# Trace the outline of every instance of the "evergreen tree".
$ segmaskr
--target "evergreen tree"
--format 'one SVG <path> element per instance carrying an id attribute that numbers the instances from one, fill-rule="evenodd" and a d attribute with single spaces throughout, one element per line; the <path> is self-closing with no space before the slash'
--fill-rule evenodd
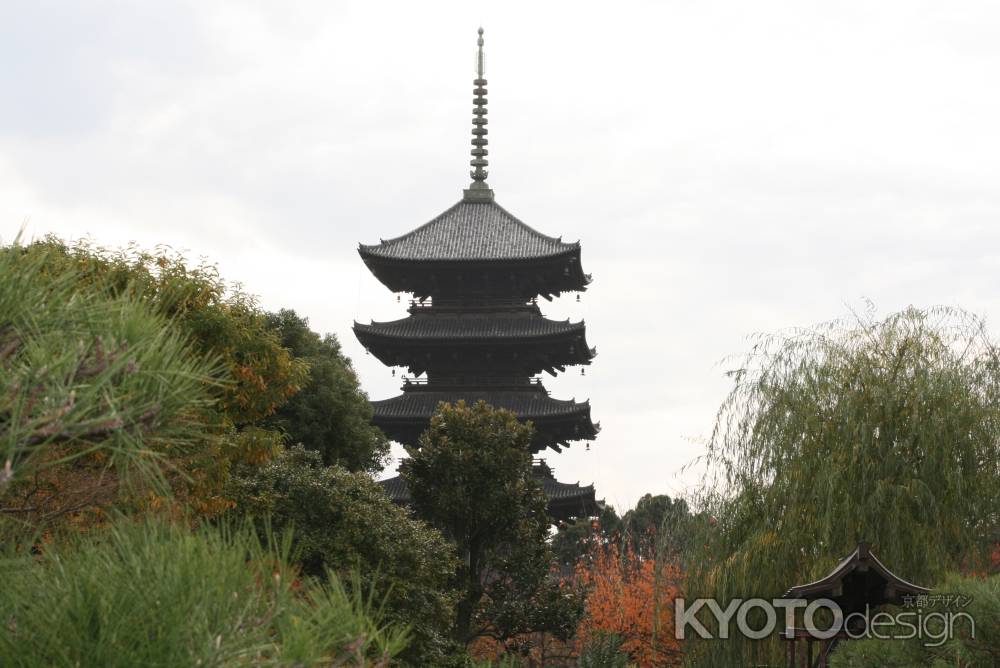
<path id="1" fill-rule="evenodd" d="M 410 488 L 415 509 L 443 531 L 456 545 L 461 563 L 455 576 L 460 592 L 453 635 L 457 642 L 467 643 L 484 634 L 505 642 L 525 633 L 543 630 L 563 639 L 572 635 L 582 611 L 582 596 L 548 576 L 554 563 L 547 542 L 549 526 L 545 496 L 531 472 L 530 446 L 533 432 L 531 425 L 520 423 L 512 412 L 493 408 L 481 401 L 472 407 L 461 401 L 454 405 L 442 404 L 428 429 L 399 469 Z"/>
<path id="2" fill-rule="evenodd" d="M 308 449 L 318 451 L 326 464 L 338 464 L 352 471 L 378 472 L 385 465 L 389 450 L 388 441 L 379 429 L 371 425 L 372 409 L 367 397 L 360 388 L 358 379 L 349 359 L 343 355 L 339 342 L 333 335 L 321 336 L 309 329 L 307 320 L 291 310 L 284 309 L 268 315 L 270 326 L 277 332 L 281 342 L 295 357 L 306 361 L 309 367 L 308 378 L 298 393 L 277 409 L 268 423 L 283 429 L 291 443 L 300 443 Z"/>

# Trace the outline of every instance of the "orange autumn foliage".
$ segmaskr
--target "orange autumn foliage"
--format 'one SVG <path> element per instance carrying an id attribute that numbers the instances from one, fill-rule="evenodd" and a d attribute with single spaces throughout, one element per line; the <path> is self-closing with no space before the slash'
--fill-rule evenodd
<path id="1" fill-rule="evenodd" d="M 551 668 L 577 666 L 577 657 L 573 640 L 562 641 L 547 633 L 531 633 L 522 635 L 511 642 L 504 643 L 487 636 L 482 636 L 473 641 L 468 647 L 469 656 L 476 662 L 504 665 L 503 661 L 516 656 L 517 665 L 526 668 L 547 667 Z"/>
<path id="2" fill-rule="evenodd" d="M 681 665 L 681 644 L 674 636 L 674 601 L 678 593 L 679 571 L 675 563 L 663 560 L 658 564 L 654 557 L 644 557 L 632 549 L 611 544 L 598 544 L 593 547 L 588 558 L 577 566 L 577 576 L 590 589 L 586 605 L 586 612 L 576 634 L 582 647 L 594 633 L 600 632 L 617 634 L 623 641 L 622 648 L 639 667 L 646 668 Z"/>

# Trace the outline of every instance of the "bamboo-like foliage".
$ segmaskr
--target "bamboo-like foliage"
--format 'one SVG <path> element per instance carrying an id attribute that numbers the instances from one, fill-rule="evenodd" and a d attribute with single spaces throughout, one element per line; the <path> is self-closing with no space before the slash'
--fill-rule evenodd
<path id="1" fill-rule="evenodd" d="M 38 558 L 22 555 L 0 559 L 6 578 L 0 593 L 0 615 L 5 629 L 0 635 L 0 666 L 30 668 L 46 666 L 159 667 L 330 666 L 383 668 L 406 647 L 407 628 L 385 624 L 378 603 L 360 586 L 346 588 L 332 572 L 323 584 L 298 575 L 290 562 L 291 540 L 259 540 L 249 527 L 204 527 L 193 532 L 181 523 L 133 522 L 122 519 L 109 529 L 50 550 Z"/>
<path id="2" fill-rule="evenodd" d="M 997 348 L 978 317 L 948 307 L 920 310 L 912 307 L 879 320 L 871 310 L 851 318 L 777 336 L 756 336 L 753 349 L 732 374 L 735 385 L 720 410 L 707 455 L 707 484 L 699 505 L 712 517 L 688 552 L 687 597 L 713 596 L 721 599 L 780 596 L 788 587 L 823 576 L 861 540 L 869 540 L 882 560 L 903 578 L 929 584 L 947 571 L 971 568 L 997 534 L 1000 493 L 1000 365 Z M 774 640 L 756 645 L 739 640 L 691 643 L 688 665 L 741 665 L 778 657 Z"/>

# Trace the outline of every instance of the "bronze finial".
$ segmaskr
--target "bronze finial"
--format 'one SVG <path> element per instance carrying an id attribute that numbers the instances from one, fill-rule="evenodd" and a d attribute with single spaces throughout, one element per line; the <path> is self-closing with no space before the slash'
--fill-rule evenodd
<path id="1" fill-rule="evenodd" d="M 464 201 L 493 201 L 493 192 L 486 183 L 488 162 L 487 158 L 488 150 L 486 109 L 487 101 L 486 95 L 485 62 L 483 28 L 478 29 L 477 77 L 474 81 L 474 98 L 471 160 L 470 164 L 473 168 L 470 173 L 472 180 L 469 188 L 464 191 Z"/>

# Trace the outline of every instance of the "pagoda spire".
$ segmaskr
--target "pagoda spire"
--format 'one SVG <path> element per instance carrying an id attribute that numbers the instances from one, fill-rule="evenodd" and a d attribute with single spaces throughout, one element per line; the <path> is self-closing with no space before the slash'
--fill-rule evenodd
<path id="1" fill-rule="evenodd" d="M 473 168 L 470 173 L 472 180 L 469 188 L 464 191 L 464 201 L 488 202 L 493 200 L 493 192 L 486 183 L 488 172 L 486 168 L 488 164 L 487 136 L 487 100 L 486 96 L 487 92 L 485 74 L 484 31 L 481 26 L 478 30 L 478 46 L 476 74 L 474 81 L 474 98 L 471 159 L 470 164 Z"/>

